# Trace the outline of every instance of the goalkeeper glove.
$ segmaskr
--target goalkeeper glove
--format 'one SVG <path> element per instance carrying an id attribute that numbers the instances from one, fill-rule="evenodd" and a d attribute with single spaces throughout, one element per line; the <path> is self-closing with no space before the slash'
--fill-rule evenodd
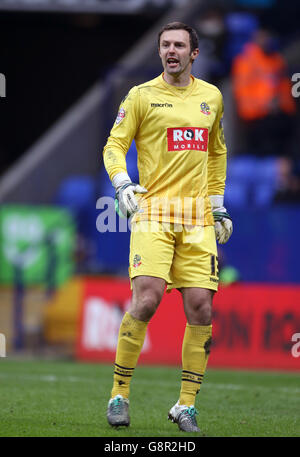
<path id="1" fill-rule="evenodd" d="M 215 224 L 215 232 L 217 241 L 221 244 L 225 244 L 229 239 L 232 233 L 233 229 L 232 219 L 228 213 L 227 213 L 226 209 L 223 205 L 224 197 L 220 195 L 209 196 L 212 208 L 212 213 L 214 218 Z"/>
<path id="2" fill-rule="evenodd" d="M 128 218 L 130 217 L 139 210 L 139 206 L 135 197 L 135 193 L 140 193 L 144 194 L 148 190 L 138 184 L 132 182 L 127 174 L 122 172 L 117 174 L 112 181 L 114 186 L 116 190 L 115 201 L 115 209 L 118 215 L 123 218 L 127 217 Z"/>

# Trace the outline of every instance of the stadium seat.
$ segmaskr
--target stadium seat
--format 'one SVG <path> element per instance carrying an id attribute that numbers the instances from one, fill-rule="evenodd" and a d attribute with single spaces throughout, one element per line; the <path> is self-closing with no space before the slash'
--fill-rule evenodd
<path id="1" fill-rule="evenodd" d="M 255 157 L 251 156 L 241 156 L 239 157 L 233 158 L 229 161 L 228 166 L 227 173 L 228 179 L 239 181 L 239 180 L 247 183 L 252 182 L 256 172 L 257 165 L 257 161 Z"/>
<path id="2" fill-rule="evenodd" d="M 89 176 L 72 176 L 65 179 L 61 184 L 58 190 L 57 194 L 55 198 L 55 203 L 58 205 L 63 206 L 76 213 L 88 205 L 92 203 L 95 205 L 95 182 L 93 178 Z"/>
<path id="3" fill-rule="evenodd" d="M 240 208 L 246 205 L 254 207 L 260 207 L 270 205 L 272 202 L 277 188 L 278 178 L 278 167 L 276 157 L 260 158 L 249 156 L 239 156 L 231 159 L 228 165 L 227 179 L 226 184 L 226 203 L 230 207 Z"/>
<path id="4" fill-rule="evenodd" d="M 261 158 L 257 159 L 256 174 L 256 180 L 259 181 L 265 181 L 269 182 L 276 183 L 278 179 L 278 163 L 277 158 L 273 157 L 269 157 L 267 158 Z"/>
<path id="5" fill-rule="evenodd" d="M 226 51 L 226 57 L 230 62 L 238 54 L 242 51 L 243 47 L 251 38 L 254 32 L 258 26 L 258 21 L 256 16 L 250 13 L 244 12 L 233 12 L 228 14 L 225 18 L 225 22 L 229 36 Z"/>
<path id="6" fill-rule="evenodd" d="M 239 209 L 244 207 L 249 204 L 249 188 L 248 183 L 241 180 L 232 179 L 228 179 L 226 182 L 225 203 L 225 207 L 227 204 L 229 208 L 235 208 Z"/>
<path id="7" fill-rule="evenodd" d="M 79 270 L 83 269 L 88 272 L 96 262 L 96 247 L 95 243 L 96 231 L 96 182 L 91 176 L 81 175 L 77 175 L 65 179 L 61 184 L 56 195 L 54 203 L 69 210 L 73 217 L 77 227 L 78 243 L 82 258 L 77 266 Z"/>
<path id="8" fill-rule="evenodd" d="M 277 159 L 273 157 L 268 158 L 263 158 L 257 159 L 257 164 L 255 177 L 253 197 L 254 201 L 253 202 L 255 207 L 267 206 L 272 204 L 277 187 L 278 183 L 278 170 Z"/>
<path id="9" fill-rule="evenodd" d="M 258 208 L 264 206 L 268 206 L 272 204 L 275 192 L 275 185 L 269 182 L 263 182 L 259 183 L 256 183 L 255 188 L 254 195 L 253 200 L 254 198 L 254 206 Z"/>

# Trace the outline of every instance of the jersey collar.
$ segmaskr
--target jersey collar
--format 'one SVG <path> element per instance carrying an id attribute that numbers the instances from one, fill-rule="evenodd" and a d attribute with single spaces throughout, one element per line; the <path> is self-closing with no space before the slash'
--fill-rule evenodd
<path id="1" fill-rule="evenodd" d="M 169 84 L 165 81 L 163 77 L 164 73 L 162 73 L 159 78 L 160 78 L 161 82 L 163 85 L 165 87 L 170 91 L 177 96 L 178 96 L 183 99 L 184 99 L 190 95 L 193 90 L 195 86 L 195 79 L 193 75 L 190 75 L 190 84 L 187 86 L 176 86 Z"/>

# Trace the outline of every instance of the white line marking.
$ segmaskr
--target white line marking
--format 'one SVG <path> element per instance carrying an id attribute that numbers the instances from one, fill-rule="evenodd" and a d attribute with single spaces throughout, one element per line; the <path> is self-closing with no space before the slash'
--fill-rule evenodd
<path id="1" fill-rule="evenodd" d="M 95 379 L 73 376 L 59 376 L 51 374 L 43 375 L 19 373 L 18 374 L 12 373 L 6 373 L 0 372 L 0 379 L 9 379 L 13 378 L 17 381 L 30 381 L 53 382 L 59 382 L 90 383 L 100 383 L 100 377 Z M 249 390 L 249 385 L 233 384 L 227 384 L 215 382 L 206 382 L 204 380 L 202 388 L 234 391 Z M 274 391 L 278 393 L 293 394 L 300 394 L 300 388 L 286 387 L 275 387 L 271 386 L 269 387 L 252 384 L 250 388 L 266 392 L 270 392 Z M 155 381 L 155 385 L 168 386 L 174 386 L 175 382 L 165 381 Z M 139 379 L 135 382 L 142 384 L 153 385 L 153 380 Z"/>

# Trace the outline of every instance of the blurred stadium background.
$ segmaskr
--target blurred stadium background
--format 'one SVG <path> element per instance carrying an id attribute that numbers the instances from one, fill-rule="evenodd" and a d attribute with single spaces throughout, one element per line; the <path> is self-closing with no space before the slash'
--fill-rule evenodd
<path id="1" fill-rule="evenodd" d="M 102 150 L 116 115 L 119 103 L 131 87 L 159 74 L 161 67 L 156 47 L 157 33 L 163 23 L 179 20 L 193 25 L 199 33 L 200 56 L 193 69 L 194 75 L 217 85 L 223 91 L 225 106 L 225 134 L 228 147 L 228 175 L 225 202 L 234 219 L 234 232 L 229 243 L 219 249 L 221 290 L 214 300 L 214 344 L 210 366 L 300 370 L 300 351 L 295 348 L 300 331 L 300 279 L 299 256 L 300 198 L 299 99 L 294 75 L 300 74 L 300 57 L 299 4 L 277 0 L 85 0 L 0 0 L 0 60 L 1 86 L 0 109 L 1 120 L 0 155 L 0 331 L 6 338 L 7 356 L 68 357 L 78 360 L 112 361 L 121 317 L 128 304 L 130 290 L 127 275 L 130 232 L 100 233 L 95 224 L 102 210 L 95 205 L 101 196 L 113 196 L 113 190 L 103 167 Z M 146 363 L 179 364 L 181 341 L 177 340 L 185 325 L 178 293 L 174 291 L 164 299 L 146 338 L 141 360 Z M 127 156 L 129 174 L 137 180 L 135 143 Z M 249 43 L 264 50 L 252 54 L 254 72 L 250 67 L 251 59 L 245 53 Z M 161 326 L 165 319 L 170 320 L 170 335 L 162 335 Z M 252 110 L 252 115 L 242 110 L 245 99 Z"/>

